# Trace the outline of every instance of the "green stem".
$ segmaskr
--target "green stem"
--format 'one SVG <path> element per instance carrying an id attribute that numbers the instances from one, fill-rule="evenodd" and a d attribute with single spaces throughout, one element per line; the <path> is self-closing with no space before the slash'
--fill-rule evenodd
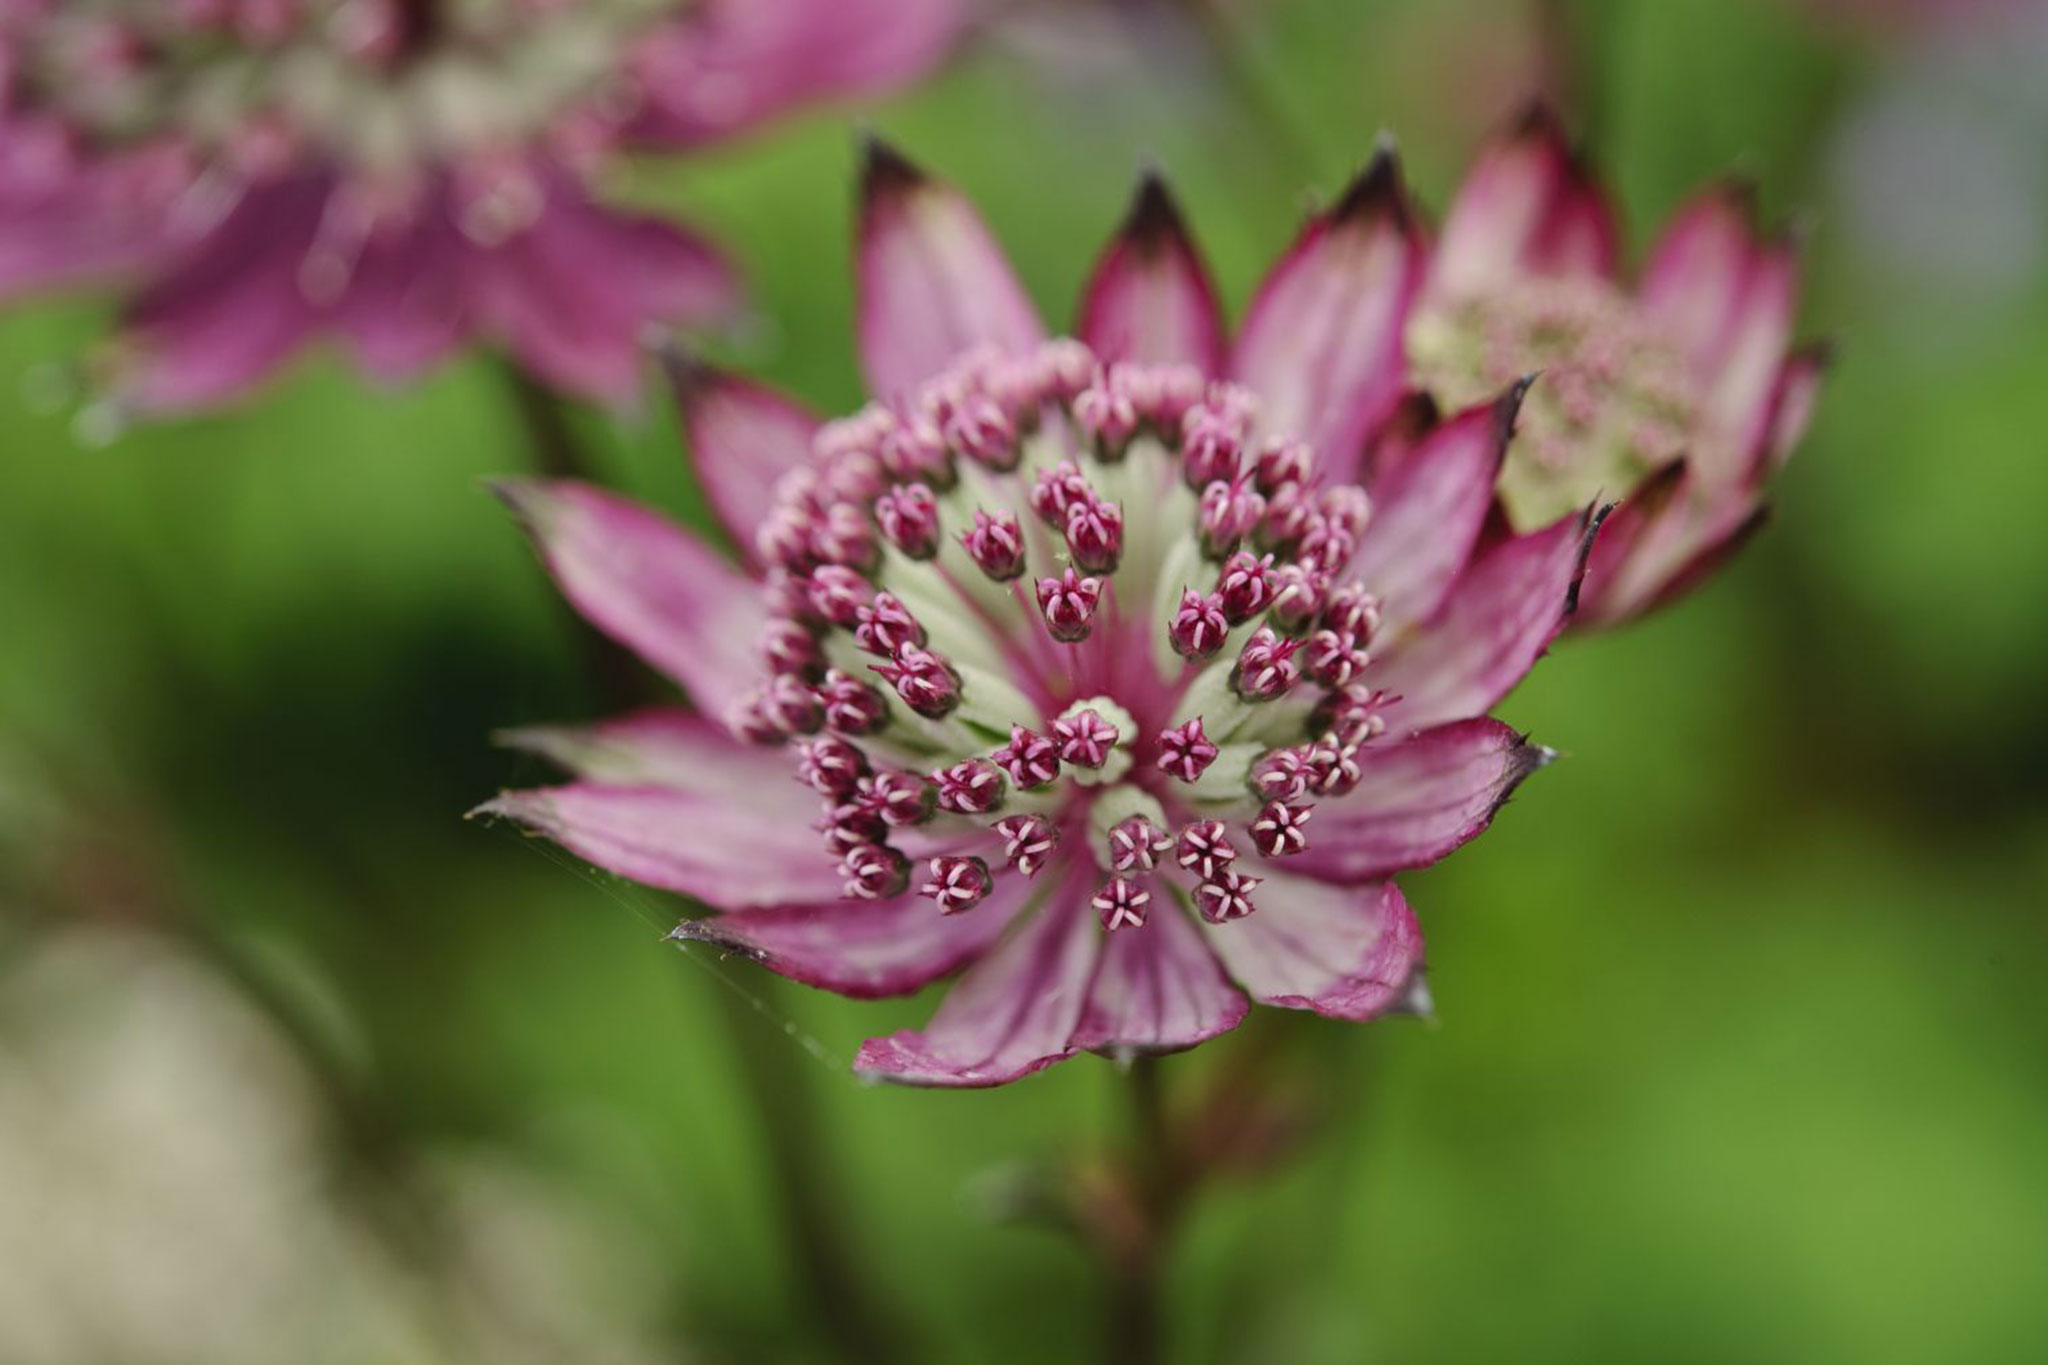
<path id="1" fill-rule="evenodd" d="M 740 1060 L 738 1073 L 757 1124 L 789 1256 L 801 1282 L 796 1295 L 823 1325 L 838 1356 L 850 1362 L 905 1360 L 898 1333 L 892 1331 L 858 1269 L 836 1210 L 845 1208 L 823 1155 L 825 1141 L 811 1084 L 797 1049 L 762 1021 L 773 1007 L 750 1003 L 739 991 L 713 991 L 728 1043 Z M 510 361 L 503 370 L 513 404 L 528 438 L 536 471 L 547 477 L 593 481 L 598 474 L 556 395 Z M 660 701 L 653 679 L 631 654 L 577 618 L 576 638 L 590 683 L 606 707 L 624 709 Z M 759 982 L 751 988 L 758 1000 L 772 1000 L 772 986 Z"/>
<path id="2" fill-rule="evenodd" d="M 1168 1125 L 1158 1057 L 1144 1056 L 1131 1063 L 1126 1079 L 1131 1115 L 1131 1139 L 1125 1166 L 1135 1218 L 1129 1243 L 1109 1250 L 1110 1291 L 1104 1359 L 1116 1365 L 1153 1365 L 1162 1358 L 1163 1326 L 1161 1296 L 1164 1257 L 1178 1217 L 1179 1197 L 1183 1187 L 1178 1178 Z"/>

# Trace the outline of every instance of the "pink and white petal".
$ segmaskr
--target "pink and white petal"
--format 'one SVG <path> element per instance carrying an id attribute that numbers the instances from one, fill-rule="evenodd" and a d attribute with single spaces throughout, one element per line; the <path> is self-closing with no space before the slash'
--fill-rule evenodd
<path id="1" fill-rule="evenodd" d="M 544 757 L 578 777 L 612 786 L 662 786 L 701 791 L 707 781 L 758 782 L 779 789 L 792 784 L 792 769 L 787 751 L 737 742 L 723 726 L 696 713 L 676 707 L 648 707 L 588 725 L 530 726 L 501 731 L 494 736 L 496 742 Z"/>
<path id="2" fill-rule="evenodd" d="M 439 362 L 464 340 L 470 324 L 461 282 L 462 242 L 444 212 L 434 212 L 407 226 L 372 233 L 355 265 L 337 309 L 336 324 L 349 343 L 359 366 L 372 378 L 385 383 L 403 382 Z"/>
<path id="3" fill-rule="evenodd" d="M 854 1067 L 863 1076 L 914 1085 L 985 1088 L 1018 1079 L 1072 1055 L 1104 935 L 1087 904 L 1094 888 L 1091 877 L 1077 874 L 1051 891 L 1037 908 L 1027 911 L 1016 929 L 1001 945 L 975 963 L 949 993 L 926 1028 L 868 1040 L 859 1050 Z"/>
<path id="4" fill-rule="evenodd" d="M 1190 365 L 1212 379 L 1223 367 L 1225 343 L 1223 322 L 1213 283 L 1166 183 L 1156 173 L 1146 173 L 1124 224 L 1099 261 L 1084 293 L 1076 333 L 1103 361 Z"/>
<path id="5" fill-rule="evenodd" d="M 1642 597 L 1646 580 L 1641 570 L 1660 555 L 1670 555 L 1669 543 L 1684 532 L 1673 524 L 1687 517 L 1687 501 L 1695 491 L 1686 462 L 1677 458 L 1651 473 L 1622 499 L 1604 523 L 1589 556 L 1571 629 L 1583 632 L 1623 620 L 1633 612 L 1632 599 Z"/>
<path id="6" fill-rule="evenodd" d="M 1357 481 L 1369 435 L 1402 395 L 1403 333 L 1424 272 L 1425 248 L 1392 151 L 1384 146 L 1335 207 L 1314 219 L 1260 287 L 1248 311 L 1232 358 L 1231 375 L 1260 396 L 1262 431 L 1301 437 L 1313 444 L 1326 480 Z"/>
<path id="7" fill-rule="evenodd" d="M 1203 926 L 1206 937 L 1231 975 L 1257 1002 L 1352 1020 L 1365 1020 L 1398 1008 L 1422 959 L 1423 938 L 1412 911 L 1394 884 L 1358 887 L 1336 885 L 1305 877 L 1276 873 L 1254 893 L 1258 908 L 1250 915 L 1221 924 Z"/>
<path id="8" fill-rule="evenodd" d="M 966 0 L 708 0 L 674 21 L 654 29 L 635 53 L 632 70 L 645 103 L 626 131 L 636 141 L 673 147 L 694 145 L 733 135 L 806 104 L 885 91 L 918 77 L 946 55 L 972 16 Z"/>
<path id="9" fill-rule="evenodd" d="M 1752 480 L 1759 483 L 1782 467 L 1809 428 L 1817 402 L 1820 385 L 1832 363 L 1832 347 L 1826 342 L 1815 342 L 1796 349 L 1780 369 L 1768 427 L 1758 451 L 1759 461 Z"/>
<path id="10" fill-rule="evenodd" d="M 1044 331 L 1032 303 L 1003 252 L 972 206 L 955 189 L 931 179 L 889 146 L 870 141 L 862 178 L 857 269 L 859 350 L 870 391 L 884 399 L 909 392 L 971 348 L 985 344 L 1013 354 L 1027 351 L 1044 339 Z"/>
<path id="11" fill-rule="evenodd" d="M 592 486 L 570 481 L 509 479 L 493 487 L 521 519 L 566 598 L 586 620 L 683 685 L 703 711 L 720 720 L 759 682 L 761 669 L 754 649 L 763 615 L 758 586 L 677 525 L 640 504 Z"/>
<path id="12" fill-rule="evenodd" d="M 250 188 L 223 218 L 127 309 L 123 329 L 127 352 L 122 358 L 118 385 L 125 400 L 144 410 L 163 412 L 194 409 L 225 401 L 251 388 L 286 361 L 315 329 L 319 312 L 304 293 L 303 266 L 313 245 L 333 183 L 324 177 L 308 176 Z"/>
<path id="13" fill-rule="evenodd" d="M 1714 374 L 1746 294 L 1755 254 L 1753 197 L 1745 185 L 1723 184 L 1703 192 L 1676 213 L 1645 264 L 1638 297 L 1646 315 L 1672 335 L 1700 373 Z"/>
<path id="14" fill-rule="evenodd" d="M 1363 483 L 1376 505 L 1381 495 L 1382 484 L 1414 454 L 1442 420 L 1442 415 L 1434 398 L 1425 391 L 1409 390 L 1403 394 L 1369 438 Z"/>
<path id="15" fill-rule="evenodd" d="M 697 362 L 686 356 L 670 353 L 663 362 L 679 410 L 690 462 L 714 512 L 750 565 L 760 566 L 754 547 L 755 532 L 774 505 L 774 489 L 785 473 L 808 463 L 819 419 L 805 407 L 769 388 Z"/>
<path id="16" fill-rule="evenodd" d="M 1393 636 L 1435 612 L 1473 552 L 1493 498 L 1493 490 L 1527 385 L 1525 380 L 1491 404 L 1476 405 L 1429 429 L 1391 470 L 1374 482 L 1372 512 L 1348 572 L 1381 601 L 1384 631 Z"/>
<path id="17" fill-rule="evenodd" d="M 1525 778 L 1555 756 L 1497 720 L 1481 717 L 1437 726 L 1405 740 L 1367 745 L 1358 755 L 1363 778 L 1353 793 L 1316 804 L 1307 848 L 1285 859 L 1286 871 L 1332 882 L 1359 883 L 1382 880 L 1395 873 L 1432 864 L 1486 829 L 1496 813 Z"/>
<path id="18" fill-rule="evenodd" d="M 1585 620 L 1586 629 L 1597 629 L 1638 618 L 1669 604 L 1701 585 L 1724 565 L 1768 522 L 1769 510 L 1754 491 L 1729 488 L 1716 503 L 1697 498 L 1682 502 L 1620 567 Z"/>
<path id="19" fill-rule="evenodd" d="M 1073 1044 L 1078 1048 L 1112 1053 L 1173 1051 L 1191 1047 L 1235 1028 L 1249 1010 L 1247 999 L 1231 985 L 1218 960 L 1183 907 L 1161 896 L 1145 924 L 1108 933 Z"/>
<path id="20" fill-rule="evenodd" d="M 1754 455 L 1769 429 L 1781 372 L 1790 348 L 1797 308 L 1798 260 L 1793 246 L 1780 242 L 1758 249 L 1705 391 L 1703 417 L 1725 439 L 1700 443 L 1696 455 L 1703 477 L 1715 483 L 1738 482 L 1749 476 L 1755 465 Z"/>
<path id="21" fill-rule="evenodd" d="M 983 956 L 996 942 L 1028 896 L 1031 884 L 1018 877 L 1001 877 L 987 900 L 965 913 L 945 916 L 929 898 L 910 893 L 885 901 L 840 900 L 817 904 L 764 907 L 686 920 L 671 935 L 680 940 L 710 944 L 745 955 L 773 972 L 803 983 L 861 999 L 909 994 Z"/>
<path id="22" fill-rule="evenodd" d="M 1502 539 L 1482 550 L 1459 577 L 1435 618 L 1392 643 L 1367 674 L 1368 683 L 1400 697 L 1385 712 L 1389 727 L 1398 732 L 1420 730 L 1443 722 L 1482 715 L 1517 685 L 1572 616 L 1587 557 L 1605 513 L 1588 509 L 1526 534 Z"/>
<path id="23" fill-rule="evenodd" d="M 817 799 L 784 772 L 770 786 L 756 773 L 739 769 L 729 775 L 708 768 L 692 787 L 654 786 L 628 787 L 589 782 L 503 793 L 474 812 L 511 818 L 589 862 L 630 880 L 691 896 L 722 908 L 831 901 L 840 897 L 843 878 L 810 824 L 817 812 Z"/>
<path id="24" fill-rule="evenodd" d="M 617 405 L 631 401 L 640 390 L 644 334 L 651 322 L 705 323 L 727 311 L 738 297 L 732 275 L 714 251 L 672 224 L 603 210 L 560 180 L 548 185 L 545 208 L 532 223 L 495 246 L 470 245 L 465 276 L 473 311 L 537 377 L 578 395 Z M 610 262 L 607 270 L 593 271 L 591 261 Z"/>
<path id="25" fill-rule="evenodd" d="M 1602 192 L 1579 165 L 1554 115 L 1541 104 L 1530 107 L 1507 133 L 1484 150 L 1454 196 L 1438 235 L 1431 264 L 1431 291 L 1439 297 L 1462 299 L 1507 286 L 1529 274 L 1613 274 L 1617 233 Z"/>

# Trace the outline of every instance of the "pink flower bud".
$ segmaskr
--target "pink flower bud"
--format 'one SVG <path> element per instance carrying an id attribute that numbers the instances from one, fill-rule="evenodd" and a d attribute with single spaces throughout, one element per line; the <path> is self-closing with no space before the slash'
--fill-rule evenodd
<path id="1" fill-rule="evenodd" d="M 1089 707 L 1055 720 L 1051 727 L 1051 736 L 1062 760 L 1082 768 L 1097 769 L 1102 767 L 1120 737 L 1118 728 Z"/>
<path id="2" fill-rule="evenodd" d="M 824 705 L 826 723 L 834 733 L 856 737 L 871 734 L 881 729 L 887 723 L 887 706 L 881 694 L 866 682 L 838 669 L 829 669 L 820 690 Z"/>
<path id="3" fill-rule="evenodd" d="M 1216 595 L 1226 618 L 1233 626 L 1247 621 L 1269 606 L 1273 596 L 1273 561 L 1270 555 L 1261 558 L 1248 552 L 1239 552 L 1226 561 L 1219 576 Z"/>
<path id="4" fill-rule="evenodd" d="M 1212 558 L 1221 559 L 1228 555 L 1260 524 L 1265 512 L 1265 499 L 1249 482 L 1241 480 L 1229 483 L 1215 480 L 1203 489 L 1198 511 L 1199 535 L 1204 552 Z"/>
<path id="5" fill-rule="evenodd" d="M 1202 882 L 1195 890 L 1195 901 L 1199 912 L 1210 922 L 1219 924 L 1242 918 L 1252 913 L 1256 908 L 1250 897 L 1251 891 L 1261 884 L 1262 879 L 1224 869 L 1216 879 Z"/>
<path id="6" fill-rule="evenodd" d="M 898 695 L 911 710 L 929 719 L 943 718 L 958 705 L 960 698 L 960 681 L 943 659 L 927 650 L 914 646 L 905 646 L 892 659 L 870 667 L 894 687 Z"/>
<path id="7" fill-rule="evenodd" d="M 1184 782 L 1194 783 L 1218 756 L 1218 748 L 1205 736 L 1202 717 L 1197 717 L 1180 726 L 1163 731 L 1158 738 L 1159 752 L 1156 765 L 1166 773 Z"/>
<path id="8" fill-rule="evenodd" d="M 864 651 L 884 657 L 892 657 L 905 648 L 924 646 L 927 638 L 925 630 L 898 597 L 882 591 L 860 609 L 855 628 L 855 641 Z"/>
<path id="9" fill-rule="evenodd" d="M 1227 637 L 1229 623 L 1224 613 L 1220 596 L 1213 594 L 1205 596 L 1190 589 L 1184 590 L 1181 603 L 1168 627 L 1169 640 L 1176 653 L 1189 660 L 1197 661 L 1211 657 L 1221 649 Z"/>
<path id="10" fill-rule="evenodd" d="M 993 516 L 978 509 L 973 515 L 973 527 L 959 537 L 963 546 L 979 568 L 991 579 L 1000 582 L 1015 579 L 1023 571 L 1025 559 L 1021 521 L 1014 513 L 1004 512 Z"/>
<path id="11" fill-rule="evenodd" d="M 1050 632 L 1056 640 L 1069 643 L 1085 639 L 1091 631 L 1093 616 L 1100 600 L 1102 585 L 1099 579 L 1081 576 L 1073 567 L 1067 567 L 1059 578 L 1040 578 L 1036 585 L 1037 600 Z"/>
<path id="12" fill-rule="evenodd" d="M 1112 865 L 1117 872 L 1149 872 L 1156 867 L 1158 856 L 1173 847 L 1173 840 L 1159 827 L 1143 815 L 1132 815 L 1110 828 L 1107 836 Z"/>
<path id="13" fill-rule="evenodd" d="M 1104 930 L 1113 932 L 1124 927 L 1138 928 L 1144 925 L 1151 897 L 1151 892 L 1132 878 L 1117 875 L 1104 885 L 1091 900 L 1091 906 L 1097 913 Z"/>
<path id="14" fill-rule="evenodd" d="M 1086 501 L 1077 500 L 1069 504 L 1065 529 L 1066 542 L 1077 566 L 1092 574 L 1114 572 L 1122 552 L 1124 522 L 1121 507 L 1096 499 L 1091 494 Z"/>
<path id="15" fill-rule="evenodd" d="M 949 812 L 964 815 L 980 815 L 992 812 L 1001 805 L 1005 792 L 1005 782 L 1001 770 L 987 760 L 967 759 L 933 774 L 939 808 Z"/>
<path id="16" fill-rule="evenodd" d="M 909 875 L 908 859 L 898 850 L 882 844 L 865 844 L 851 850 L 842 860 L 843 894 L 850 899 L 883 900 L 901 894 L 907 887 Z"/>
<path id="17" fill-rule="evenodd" d="M 948 915 L 961 913 L 972 908 L 986 898 L 993 886 L 993 878 L 987 863 L 979 857 L 950 855 L 932 858 L 928 865 L 928 878 L 918 891 L 937 902 L 940 912 Z"/>
<path id="18" fill-rule="evenodd" d="M 1264 857 L 1277 858 L 1299 853 L 1307 847 L 1307 838 L 1303 828 L 1313 814 L 1313 808 L 1306 805 L 1292 805 L 1273 800 L 1263 808 L 1251 826 L 1254 845 Z"/>
<path id="19" fill-rule="evenodd" d="M 1048 784 L 1058 777 L 1060 769 L 1059 751 L 1053 741 L 1020 725 L 1013 725 L 1010 742 L 991 754 L 991 761 L 1006 772 L 1013 783 L 1022 790 Z"/>
<path id="20" fill-rule="evenodd" d="M 867 758 L 858 747 L 838 736 L 826 735 L 802 740 L 796 747 L 798 778 L 823 795 L 843 799 L 851 795 L 858 783 L 868 770 Z"/>
<path id="21" fill-rule="evenodd" d="M 1034 876 L 1044 864 L 1059 841 L 1058 830 L 1048 821 L 1039 815 L 1012 815 L 997 821 L 994 828 L 1004 838 L 1007 861 L 1012 868 L 1028 878 Z"/>
<path id="22" fill-rule="evenodd" d="M 1238 696 L 1249 702 L 1268 701 L 1281 696 L 1291 688 L 1300 676 L 1300 669 L 1294 658 L 1301 641 L 1281 637 L 1269 627 L 1261 626 L 1247 641 L 1233 670 L 1231 683 Z"/>
<path id="23" fill-rule="evenodd" d="M 902 553 L 912 559 L 927 560 L 935 555 L 938 547 L 940 530 L 937 500 L 930 488 L 920 482 L 895 485 L 880 496 L 875 505 L 875 516 L 884 536 Z"/>
<path id="24" fill-rule="evenodd" d="M 1211 880 L 1238 858 L 1238 852 L 1229 839 L 1224 824 L 1215 820 L 1193 821 L 1183 827 L 1175 841 L 1175 855 L 1178 865 L 1202 880 Z"/>

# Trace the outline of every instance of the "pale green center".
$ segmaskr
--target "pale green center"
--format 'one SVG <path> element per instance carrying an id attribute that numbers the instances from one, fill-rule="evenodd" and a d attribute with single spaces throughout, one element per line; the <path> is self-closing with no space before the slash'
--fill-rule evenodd
<path id="1" fill-rule="evenodd" d="M 1602 281 L 1536 280 L 1482 298 L 1421 309 L 1409 325 L 1406 341 L 1411 377 L 1448 412 L 1490 399 L 1527 374 L 1542 374 L 1526 398 L 1499 489 L 1518 529 L 1544 524 L 1601 497 L 1619 497 L 1638 484 L 1646 474 L 1689 452 L 1699 399 L 1688 366 L 1671 339 L 1645 320 L 1622 291 Z"/>

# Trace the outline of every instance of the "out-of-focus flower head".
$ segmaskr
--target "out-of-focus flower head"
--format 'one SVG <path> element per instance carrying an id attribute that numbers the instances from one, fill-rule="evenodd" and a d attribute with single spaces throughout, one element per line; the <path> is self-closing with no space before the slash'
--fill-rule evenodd
<path id="1" fill-rule="evenodd" d="M 1085 1049 L 1117 1054 L 1189 1047 L 1236 1026 L 1252 1000 L 1360 1020 L 1418 1001 L 1423 937 L 1391 875 L 1433 862 L 1478 833 L 1546 752 L 1488 715 L 1565 624 L 1599 519 L 1590 505 L 1517 535 L 1488 514 L 1525 390 L 1520 383 L 1421 432 L 1401 426 L 1402 326 L 1425 269 L 1425 247 L 1391 152 L 1384 148 L 1336 205 L 1312 221 L 1264 282 L 1234 343 L 1225 336 L 1208 275 L 1163 183 L 1149 177 L 1086 288 L 1074 339 L 1050 339 L 988 229 L 959 195 L 878 146 L 865 167 L 859 250 L 859 346 L 874 402 L 829 424 L 756 384 L 684 364 L 676 371 L 693 461 L 711 505 L 740 548 L 736 563 L 646 508 L 582 483 L 522 481 L 504 489 L 576 609 L 686 687 L 699 710 L 651 709 L 587 729 L 527 731 L 517 739 L 578 773 L 574 784 L 505 794 L 482 809 L 513 818 L 615 873 L 699 898 L 720 913 L 683 922 L 675 936 L 731 948 L 795 979 L 860 997 L 904 993 L 966 968 L 927 1029 L 868 1041 L 856 1067 L 869 1076 L 936 1085 L 998 1085 Z M 1401 442 L 1404 456 L 1367 494 L 1358 482 L 1367 448 Z"/>
<path id="2" fill-rule="evenodd" d="M 316 334 L 337 333 L 373 377 L 402 380 L 473 338 L 501 343 L 538 378 L 579 395 L 618 401 L 637 387 L 640 335 L 650 323 L 702 324 L 726 312 L 737 295 L 731 273 L 706 242 L 663 221 L 602 206 L 592 181 L 622 147 L 687 148 L 741 131 L 805 101 L 882 89 L 920 73 L 944 51 L 964 21 L 963 0 L 38 0 L 0 0 L 0 295 L 113 275 L 140 281 L 113 369 L 117 398 L 148 411 L 206 406 L 243 392 Z"/>
<path id="3" fill-rule="evenodd" d="M 1591 563 L 1579 623 L 1600 626 L 1633 617 L 1670 600 L 1718 566 L 1762 522 L 1764 486 L 1805 432 L 1826 359 L 1823 347 L 1792 347 L 1800 262 L 1791 237 L 1760 235 L 1747 191 L 1733 184 L 1709 189 L 1680 210 L 1653 248 L 1633 288 L 1620 274 L 1615 220 L 1605 195 L 1565 142 L 1556 120 L 1538 106 L 1486 150 L 1458 189 L 1435 246 L 1427 283 L 1405 333 L 1413 384 L 1447 407 L 1473 402 L 1515 375 L 1542 372 L 1524 414 L 1524 431 L 1503 468 L 1499 491 L 1516 528 L 1536 527 L 1595 496 L 1624 498 Z"/>

